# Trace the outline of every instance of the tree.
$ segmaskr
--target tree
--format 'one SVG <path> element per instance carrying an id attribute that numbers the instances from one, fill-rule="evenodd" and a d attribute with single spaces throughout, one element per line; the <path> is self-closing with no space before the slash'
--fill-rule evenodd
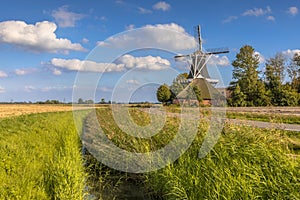
<path id="1" fill-rule="evenodd" d="M 82 98 L 79 98 L 78 100 L 78 104 L 83 104 L 84 102 Z"/>
<path id="2" fill-rule="evenodd" d="M 230 98 L 228 103 L 232 106 L 236 107 L 245 106 L 247 105 L 246 100 L 245 102 L 246 98 L 246 95 L 242 92 L 241 91 L 239 84 L 237 84 L 232 93 L 232 97 Z"/>
<path id="3" fill-rule="evenodd" d="M 266 66 L 265 76 L 266 80 L 266 87 L 270 95 L 271 104 L 274 105 L 279 105 L 283 104 L 281 103 L 283 96 L 282 97 L 283 92 L 283 88 L 284 72 L 286 60 L 282 53 L 277 53 L 274 58 L 267 59 Z"/>
<path id="4" fill-rule="evenodd" d="M 185 87 L 187 87 L 188 83 L 187 79 L 188 75 L 187 73 L 181 73 L 183 74 L 179 74 L 173 81 L 172 85 L 170 86 L 171 94 L 172 92 L 171 96 L 171 100 L 173 100 L 180 92 L 184 90 Z"/>
<path id="5" fill-rule="evenodd" d="M 247 106 L 260 106 L 264 104 L 261 99 L 267 100 L 266 92 L 262 81 L 259 77 L 259 71 L 257 70 L 259 65 L 259 55 L 255 53 L 254 48 L 248 45 L 244 45 L 240 50 L 232 64 L 234 68 L 233 71 L 233 77 L 234 81 L 231 84 L 232 95 L 236 95 L 233 91 L 239 85 L 241 94 L 242 92 L 245 96 L 245 101 Z M 234 99 L 236 97 L 231 97 Z"/>
<path id="6" fill-rule="evenodd" d="M 105 99 L 103 97 L 100 102 L 101 104 L 105 104 Z"/>
<path id="7" fill-rule="evenodd" d="M 300 53 L 295 53 L 291 61 L 289 67 L 288 65 L 287 70 L 290 80 L 291 78 L 291 84 L 292 88 L 298 90 L 296 91 L 300 92 Z"/>
<path id="8" fill-rule="evenodd" d="M 157 89 L 157 94 L 156 92 L 157 98 L 158 101 L 163 103 L 164 104 L 165 104 L 170 100 L 171 96 L 171 92 L 168 86 L 169 85 L 164 84 L 162 85 Z"/>

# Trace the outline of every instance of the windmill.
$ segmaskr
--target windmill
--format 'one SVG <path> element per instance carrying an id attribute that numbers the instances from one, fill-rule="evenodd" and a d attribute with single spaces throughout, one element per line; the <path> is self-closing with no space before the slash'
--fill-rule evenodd
<path id="1" fill-rule="evenodd" d="M 197 45 L 197 50 L 191 54 L 185 55 L 177 55 L 174 57 L 176 62 L 177 61 L 187 61 L 190 67 L 189 77 L 188 78 L 193 80 L 199 78 L 205 79 L 205 80 L 211 84 L 217 84 L 219 80 L 213 79 L 210 78 L 206 65 L 209 59 L 212 55 L 219 54 L 229 53 L 229 52 L 228 48 L 223 48 L 209 49 L 205 52 L 202 47 L 202 42 L 200 25 L 198 25 L 194 27 L 194 35 Z"/>

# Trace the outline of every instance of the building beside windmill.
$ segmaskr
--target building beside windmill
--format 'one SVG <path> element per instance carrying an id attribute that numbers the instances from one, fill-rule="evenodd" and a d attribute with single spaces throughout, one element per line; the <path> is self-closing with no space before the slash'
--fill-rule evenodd
<path id="1" fill-rule="evenodd" d="M 222 95 L 214 86 L 220 81 L 215 79 L 211 79 L 210 75 L 209 75 L 207 67 L 207 63 L 209 59 L 212 55 L 219 54 L 227 53 L 230 51 L 226 48 L 211 49 L 207 51 L 203 51 L 202 46 L 202 40 L 201 36 L 200 25 L 195 27 L 195 38 L 197 42 L 198 47 L 196 51 L 191 54 L 185 55 L 178 55 L 174 57 L 176 61 L 184 61 L 188 63 L 190 70 L 187 81 L 188 81 L 187 87 L 177 94 L 175 99 L 172 103 L 179 103 L 188 99 L 190 101 L 198 102 L 194 94 L 194 97 L 190 98 L 188 92 L 189 88 L 198 87 L 200 90 L 204 105 L 211 105 L 213 100 L 218 99 Z"/>

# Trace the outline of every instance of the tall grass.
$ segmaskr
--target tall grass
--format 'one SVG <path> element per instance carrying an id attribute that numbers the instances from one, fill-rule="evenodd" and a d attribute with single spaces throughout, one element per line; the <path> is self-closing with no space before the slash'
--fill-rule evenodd
<path id="1" fill-rule="evenodd" d="M 226 126 L 222 135 L 214 149 L 203 159 L 198 158 L 197 155 L 201 141 L 200 137 L 193 145 L 178 161 L 161 170 L 146 175 L 147 179 L 148 185 L 167 199 L 300 199 L 300 161 L 289 156 L 294 153 L 288 149 L 288 142 L 285 136 L 279 131 L 268 131 L 246 127 Z"/>
<path id="2" fill-rule="evenodd" d="M 73 122 L 73 117 L 71 112 L 62 112 L 58 113 L 48 113 L 27 115 L 0 120 L 0 199 L 84 199 L 85 175 L 81 153 L 81 145 L 79 137 Z M 82 117 L 87 113 L 82 112 Z"/>
<path id="3" fill-rule="evenodd" d="M 143 174 L 142 178 L 145 184 L 154 195 L 166 199 L 278 199 L 300 199 L 300 159 L 293 150 L 289 138 L 291 134 L 284 131 L 276 130 L 267 130 L 249 127 L 226 125 L 223 130 L 218 142 L 209 154 L 203 159 L 198 158 L 198 153 L 202 143 L 208 126 L 204 119 L 199 127 L 197 135 L 191 147 L 177 161 L 158 171 Z M 120 147 L 129 151 L 138 152 L 146 152 L 155 150 L 164 146 L 171 140 L 177 132 L 180 121 L 177 117 L 167 117 L 166 123 L 162 130 L 156 135 L 149 139 L 137 138 L 128 135 L 118 128 L 112 117 L 111 110 L 108 108 L 96 111 L 100 122 L 101 126 L 108 138 Z M 141 126 L 143 122 L 138 120 L 147 118 L 144 113 L 133 109 L 130 113 L 138 116 L 132 117 Z"/>

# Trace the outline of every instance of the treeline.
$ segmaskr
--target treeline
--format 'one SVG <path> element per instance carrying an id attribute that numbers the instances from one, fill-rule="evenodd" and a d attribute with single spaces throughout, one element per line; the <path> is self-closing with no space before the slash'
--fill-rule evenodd
<path id="1" fill-rule="evenodd" d="M 255 53 L 253 46 L 245 45 L 240 50 L 238 54 L 237 52 L 236 59 L 232 62 L 233 70 L 233 79 L 228 89 L 230 92 L 230 96 L 227 101 L 229 106 L 295 106 L 300 105 L 300 54 L 294 54 L 293 58 L 288 60 L 282 53 L 278 53 L 273 57 L 266 60 L 264 72 L 258 70 L 259 64 L 259 55 Z"/>

